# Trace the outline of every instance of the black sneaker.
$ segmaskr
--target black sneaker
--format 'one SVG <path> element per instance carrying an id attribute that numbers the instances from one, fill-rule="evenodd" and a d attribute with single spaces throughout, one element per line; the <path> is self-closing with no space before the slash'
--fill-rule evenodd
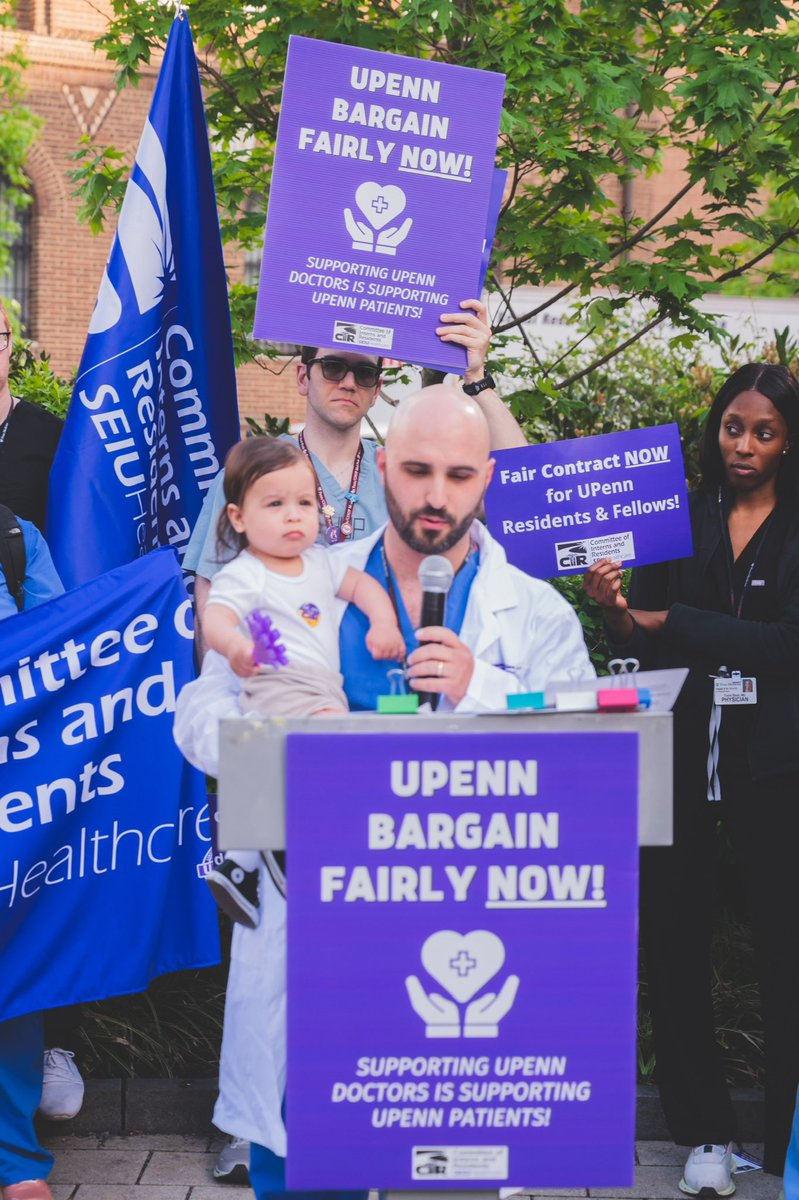
<path id="1" fill-rule="evenodd" d="M 220 866 L 212 869 L 205 877 L 219 907 L 234 921 L 253 929 L 257 927 L 260 918 L 259 903 L 258 870 L 246 871 L 232 859 L 226 859 Z"/>

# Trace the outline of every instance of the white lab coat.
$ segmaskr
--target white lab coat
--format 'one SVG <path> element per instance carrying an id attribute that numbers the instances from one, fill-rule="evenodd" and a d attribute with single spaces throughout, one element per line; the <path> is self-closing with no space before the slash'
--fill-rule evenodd
<path id="1" fill-rule="evenodd" d="M 475 655 L 475 668 L 467 694 L 453 710 L 465 714 L 505 710 L 508 693 L 544 691 L 552 682 L 595 678 L 577 616 L 565 600 L 547 583 L 524 574 L 508 563 L 503 549 L 477 521 L 471 533 L 480 547 L 480 565 L 470 592 L 460 636 Z M 220 1070 L 220 1093 L 214 1113 L 214 1123 L 224 1131 L 260 1143 L 285 1158 L 287 1137 L 280 1110 L 286 1082 L 286 975 L 285 904 L 264 867 L 261 872 L 261 922 L 255 931 L 236 924 L 233 937 Z M 189 761 L 212 776 L 218 771 L 218 720 L 240 715 L 238 700 L 240 682 L 222 657 L 209 651 L 200 678 L 184 687 L 177 701 L 174 738 Z M 346 557 L 348 565 L 362 570 L 382 529 L 370 537 L 334 548 L 331 552 Z M 451 703 L 443 697 L 438 711 L 453 711 Z"/>

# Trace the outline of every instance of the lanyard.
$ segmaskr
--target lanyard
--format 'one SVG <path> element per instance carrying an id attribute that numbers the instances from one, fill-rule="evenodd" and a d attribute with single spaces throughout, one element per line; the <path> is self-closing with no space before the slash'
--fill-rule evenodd
<path id="1" fill-rule="evenodd" d="M 6 439 L 11 420 L 15 407 L 13 399 L 12 400 L 11 407 L 6 417 L 0 426 L 0 447 L 2 447 Z"/>
<path id="2" fill-rule="evenodd" d="M 741 619 L 745 599 L 759 558 L 771 526 L 775 510 L 771 513 L 761 528 L 760 536 L 737 601 L 735 594 L 734 571 L 734 562 L 728 527 L 724 515 L 722 500 L 722 491 L 719 487 L 718 498 L 718 510 L 728 578 L 730 608 L 734 617 Z M 719 769 L 720 745 L 720 733 L 723 711 L 722 706 L 713 703 L 710 710 L 709 727 L 709 746 L 707 762 L 707 800 L 713 802 L 720 802 L 722 797 Z M 722 667 L 720 674 L 729 674 Z"/>
<path id="3" fill-rule="evenodd" d="M 732 552 L 727 525 L 724 519 L 721 488 L 719 488 L 718 498 L 719 514 L 722 531 L 728 576 L 730 607 L 733 614 L 736 618 L 741 619 L 745 597 L 753 576 L 754 571 L 769 532 L 776 509 L 773 510 L 761 528 L 760 536 L 756 548 L 737 601 L 735 595 Z"/>
<path id="4" fill-rule="evenodd" d="M 334 524 L 336 510 L 328 501 L 304 438 L 304 433 L 300 432 L 298 439 L 299 447 L 311 466 L 315 477 L 318 506 L 325 520 L 327 541 L 333 544 L 352 536 L 353 531 L 352 516 L 355 503 L 359 500 L 358 487 L 363 456 L 363 447 L 360 442 L 355 456 L 349 490 L 345 494 L 347 502 L 343 518 L 339 526 Z"/>
<path id="5" fill-rule="evenodd" d="M 380 549 L 383 568 L 385 573 L 388 593 L 394 612 L 398 627 L 402 630 L 403 623 L 400 615 L 399 606 L 394 580 L 393 571 L 389 564 L 386 553 L 384 539 L 380 539 Z"/>
<path id="6" fill-rule="evenodd" d="M 384 538 L 381 538 L 380 545 L 382 563 L 386 576 L 388 592 L 398 625 L 402 627 L 396 590 L 394 580 L 393 571 L 386 556 Z M 470 540 L 469 549 L 465 558 L 455 573 L 455 577 L 462 571 L 478 548 L 476 540 Z"/>

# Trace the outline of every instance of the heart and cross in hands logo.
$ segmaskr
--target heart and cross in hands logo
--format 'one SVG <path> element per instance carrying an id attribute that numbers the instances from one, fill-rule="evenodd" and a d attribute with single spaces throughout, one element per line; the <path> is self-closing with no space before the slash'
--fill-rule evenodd
<path id="1" fill-rule="evenodd" d="M 499 972 L 505 963 L 506 949 L 500 937 L 488 930 L 473 930 L 463 935 L 450 930 L 441 930 L 428 936 L 421 948 L 421 961 L 426 971 L 449 996 L 437 991 L 426 991 L 418 977 L 410 974 L 405 981 L 410 1001 L 415 1011 L 425 1023 L 426 1036 L 431 1038 L 494 1037 L 499 1036 L 499 1023 L 514 1004 L 520 981 L 518 975 L 510 974 L 500 988 L 478 995 Z M 460 1006 L 466 1006 L 462 1016 Z"/>
<path id="2" fill-rule="evenodd" d="M 352 248 L 394 256 L 397 252 L 397 248 L 407 237 L 413 225 L 413 219 L 407 216 L 401 224 L 397 223 L 407 204 L 407 198 L 403 189 L 395 185 L 381 185 L 373 181 L 365 181 L 355 191 L 355 204 L 359 216 L 349 207 L 344 210 L 345 223 L 352 240 Z"/>

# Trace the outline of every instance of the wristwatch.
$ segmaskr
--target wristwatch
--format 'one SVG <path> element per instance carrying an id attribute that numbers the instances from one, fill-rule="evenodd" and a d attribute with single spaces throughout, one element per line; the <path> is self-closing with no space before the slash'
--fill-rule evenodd
<path id="1" fill-rule="evenodd" d="M 472 383 L 465 383 L 461 386 L 464 393 L 471 397 L 479 395 L 482 391 L 490 389 L 495 389 L 495 382 L 492 376 L 487 372 L 482 379 Z"/>

